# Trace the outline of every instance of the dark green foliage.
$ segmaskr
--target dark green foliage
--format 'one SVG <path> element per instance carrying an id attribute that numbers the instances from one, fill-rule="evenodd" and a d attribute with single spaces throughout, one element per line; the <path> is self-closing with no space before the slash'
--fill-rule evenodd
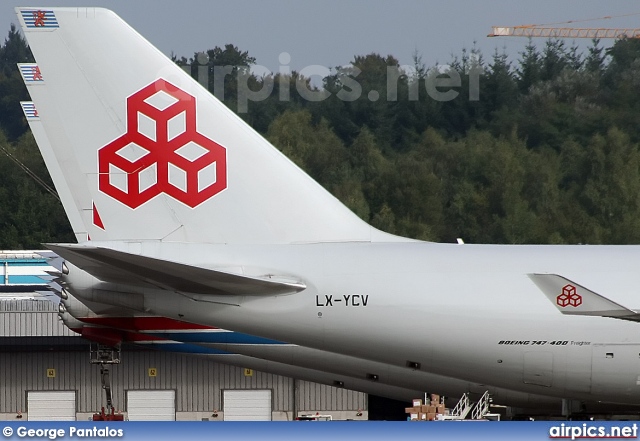
<path id="1" fill-rule="evenodd" d="M 22 116 L 22 111 L 19 102 L 25 100 L 29 99 L 27 91 L 20 75 L 16 63 L 32 62 L 33 58 L 25 40 L 15 26 L 16 25 L 12 25 L 8 35 L 0 49 L 0 128 L 10 140 L 15 140 L 23 134 L 27 129 L 27 125 Z"/>
<path id="2" fill-rule="evenodd" d="M 34 140 L 29 132 L 12 144 L 8 143 L 4 137 L 0 135 L 0 247 L 4 249 L 41 249 L 42 243 L 51 242 L 74 242 L 75 239 L 71 231 L 70 226 L 59 200 L 42 188 L 1 151 L 5 149 L 52 186 L 47 172 Z"/>
<path id="3" fill-rule="evenodd" d="M 22 248 L 39 249 L 42 243 L 54 241 L 72 242 L 75 240 L 60 202 L 32 179 L 13 161 L 4 152 L 9 153 L 52 187 L 52 183 L 34 140 L 30 133 L 26 132 L 28 128 L 19 103 L 22 100 L 28 100 L 29 96 L 20 75 L 16 63 L 33 62 L 31 53 L 24 39 L 17 29 L 12 25 L 8 35 L 0 49 L 0 249 L 18 249 Z"/>
<path id="4" fill-rule="evenodd" d="M 208 57 L 172 58 L 198 78 L 206 71 L 205 85 L 252 126 L 363 219 L 384 231 L 420 239 L 453 242 L 458 237 L 477 243 L 640 243 L 640 40 L 619 40 L 606 52 L 595 40 L 584 55 L 563 40 L 549 40 L 539 49 L 531 41 L 515 61 L 499 50 L 487 62 L 476 48 L 464 50 L 446 66 L 427 67 L 416 52 L 412 69 L 400 65 L 396 58 L 373 53 L 354 57 L 350 65 L 334 68 L 319 87 L 296 72 L 258 77 L 250 71 L 257 61 L 246 52 L 230 44 L 205 51 Z M 37 248 L 41 242 L 74 240 L 59 203 L 0 152 L 0 248 Z M 12 28 L 0 51 L 0 146 L 18 157 L 39 176 L 48 181 L 48 175 L 20 111 L 19 100 L 28 99 L 15 64 L 32 60 L 22 35 Z M 259 100 L 245 98 L 262 90 L 272 90 Z M 318 99 L 308 101 L 297 91 L 306 90 Z"/>

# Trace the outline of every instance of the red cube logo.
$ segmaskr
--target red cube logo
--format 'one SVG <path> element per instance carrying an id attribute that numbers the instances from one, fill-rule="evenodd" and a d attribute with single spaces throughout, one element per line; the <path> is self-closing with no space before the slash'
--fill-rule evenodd
<path id="1" fill-rule="evenodd" d="M 561 307 L 565 307 L 569 306 L 576 307 L 580 306 L 582 303 L 582 296 L 578 294 L 575 286 L 569 284 L 562 287 L 562 293 L 557 298 L 557 304 Z"/>
<path id="2" fill-rule="evenodd" d="M 194 97 L 163 79 L 159 79 L 127 98 L 127 132 L 98 150 L 99 190 L 134 210 L 163 192 L 193 209 L 227 187 L 227 173 L 226 148 L 198 132 L 196 126 L 196 101 Z"/>

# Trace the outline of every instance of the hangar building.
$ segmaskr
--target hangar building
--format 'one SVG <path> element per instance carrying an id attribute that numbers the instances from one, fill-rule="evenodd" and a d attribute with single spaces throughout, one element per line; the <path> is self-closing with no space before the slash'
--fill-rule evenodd
<path id="1" fill-rule="evenodd" d="M 121 363 L 111 367 L 111 379 L 114 407 L 130 420 L 197 420 L 220 421 L 235 419 L 250 420 L 291 420 L 294 416 L 319 413 L 332 415 L 333 419 L 367 419 L 368 396 L 363 393 L 217 363 L 200 356 L 144 349 L 137 346 L 125 346 L 122 351 Z M 0 420 L 87 420 L 106 403 L 101 385 L 100 366 L 90 364 L 89 342 L 71 331 L 58 318 L 57 297 L 34 294 L 47 286 L 39 277 L 48 265 L 46 260 L 31 252 L 0 252 L 0 378 Z"/>

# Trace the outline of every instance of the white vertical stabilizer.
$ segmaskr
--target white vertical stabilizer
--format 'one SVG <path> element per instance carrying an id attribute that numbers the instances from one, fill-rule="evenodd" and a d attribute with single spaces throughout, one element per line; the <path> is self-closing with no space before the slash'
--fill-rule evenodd
<path id="1" fill-rule="evenodd" d="M 82 242 L 87 240 L 87 227 L 84 222 L 80 212 L 75 208 L 79 205 L 73 200 L 73 194 L 67 185 L 67 181 L 56 158 L 50 142 L 43 127 L 41 119 L 27 116 L 26 118 L 35 140 L 47 166 L 48 170 L 64 208 L 74 233 L 78 242 Z"/>
<path id="2" fill-rule="evenodd" d="M 293 243 L 339 241 L 382 241 L 405 240 L 374 229 L 361 220 L 296 166 L 188 75 L 111 11 L 98 8 L 17 8 L 18 17 L 37 63 L 39 82 L 29 89 L 53 153 L 44 157 L 50 170 L 54 160 L 72 197 L 62 200 L 71 220 L 81 217 L 92 240 L 153 240 L 216 243 Z"/>

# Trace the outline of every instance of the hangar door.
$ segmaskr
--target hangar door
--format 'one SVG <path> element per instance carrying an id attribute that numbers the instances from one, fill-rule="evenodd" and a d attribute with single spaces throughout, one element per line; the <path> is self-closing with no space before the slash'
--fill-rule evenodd
<path id="1" fill-rule="evenodd" d="M 127 393 L 127 408 L 128 420 L 133 421 L 175 421 L 175 390 L 129 390 Z"/>
<path id="2" fill-rule="evenodd" d="M 272 407 L 271 390 L 224 390 L 223 395 L 224 421 L 270 421 L 272 418 Z"/>
<path id="3" fill-rule="evenodd" d="M 28 421 L 76 421 L 76 391 L 51 391 L 41 392 L 29 391 L 27 395 Z"/>

